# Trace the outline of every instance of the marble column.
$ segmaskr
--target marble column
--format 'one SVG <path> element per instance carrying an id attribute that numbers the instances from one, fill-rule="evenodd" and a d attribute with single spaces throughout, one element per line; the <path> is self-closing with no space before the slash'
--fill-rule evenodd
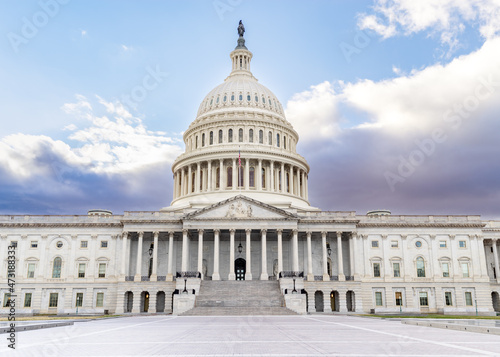
<path id="1" fill-rule="evenodd" d="M 353 248 L 353 242 L 354 238 L 353 234 L 355 234 L 356 233 L 351 233 L 349 237 L 349 256 L 350 270 L 349 275 L 353 277 L 354 275 L 354 256 L 355 252 Z"/>
<path id="2" fill-rule="evenodd" d="M 189 257 L 189 249 L 188 244 L 189 246 L 189 239 L 188 232 L 187 228 L 182 230 L 183 234 L 182 251 L 181 272 L 187 272 L 189 269 L 189 261 L 188 263 Z"/>
<path id="3" fill-rule="evenodd" d="M 150 281 L 157 281 L 157 277 L 158 257 L 158 252 L 159 246 L 158 244 L 159 234 L 158 230 L 153 233 L 154 238 L 153 245 L 153 256 L 152 269 L 152 273 L 150 277 Z"/>
<path id="4" fill-rule="evenodd" d="M 258 171 L 255 175 L 255 180 L 257 184 L 256 186 L 258 191 L 262 190 L 262 159 L 258 159 Z"/>
<path id="5" fill-rule="evenodd" d="M 234 243 L 235 235 L 235 231 L 234 229 L 230 229 L 230 235 L 229 256 L 229 271 L 228 280 L 235 280 L 235 272 L 234 268 L 235 256 L 234 257 L 235 247 Z"/>
<path id="6" fill-rule="evenodd" d="M 204 230 L 202 229 L 198 229 L 198 264 L 197 268 L 199 273 L 201 274 L 201 278 L 202 280 L 204 279 L 203 270 L 203 236 Z"/>
<path id="7" fill-rule="evenodd" d="M 312 245 L 311 240 L 312 232 L 308 231 L 307 233 L 306 231 L 307 241 L 307 262 L 308 266 L 307 273 L 307 280 L 310 281 L 314 281 L 314 275 L 312 269 Z"/>
<path id="8" fill-rule="evenodd" d="M 224 169 L 223 160 L 224 159 L 220 159 L 219 162 L 219 190 L 223 190 L 226 189 L 226 182 Z"/>
<path id="9" fill-rule="evenodd" d="M 353 250 L 353 271 L 352 273 L 354 277 L 354 280 L 359 280 L 359 270 L 358 272 L 359 266 L 359 258 L 357 241 L 358 239 L 357 232 L 353 232 L 352 235 L 353 242 L 352 246 Z"/>
<path id="10" fill-rule="evenodd" d="M 289 165 L 289 181 L 288 179 L 289 190 L 288 190 L 290 194 L 293 194 L 293 166 L 291 165 Z"/>
<path id="11" fill-rule="evenodd" d="M 181 195 L 179 196 L 184 196 L 185 194 L 185 175 L 184 168 L 182 168 L 181 171 Z"/>
<path id="12" fill-rule="evenodd" d="M 262 247 L 261 260 L 262 265 L 261 266 L 261 271 L 260 280 L 268 280 L 269 277 L 267 271 L 267 252 L 266 235 L 267 231 L 268 230 L 265 229 L 261 230 L 261 243 Z"/>
<path id="13" fill-rule="evenodd" d="M 492 243 L 494 259 L 495 268 L 496 278 L 497 283 L 500 284 L 500 268 L 498 252 L 497 243 L 498 239 L 492 239 Z"/>
<path id="14" fill-rule="evenodd" d="M 188 170 L 188 186 L 187 184 L 188 190 L 188 194 L 191 194 L 193 192 L 193 188 L 192 186 L 193 182 L 192 177 L 192 170 L 191 165 L 189 165 Z"/>
<path id="15" fill-rule="evenodd" d="M 246 267 L 245 280 L 252 280 L 251 265 L 251 229 L 247 229 L 245 230 L 246 234 Z"/>
<path id="16" fill-rule="evenodd" d="M 294 228 L 292 238 L 292 271 L 297 272 L 299 271 L 299 267 L 298 248 L 298 230 Z"/>
<path id="17" fill-rule="evenodd" d="M 282 161 L 281 166 L 281 173 L 280 182 L 281 188 L 280 192 L 282 193 L 286 192 L 285 181 L 285 175 L 284 164 Z"/>
<path id="18" fill-rule="evenodd" d="M 220 230 L 218 229 L 214 229 L 214 267 L 212 276 L 212 280 L 220 280 L 219 265 L 219 238 Z"/>
<path id="19" fill-rule="evenodd" d="M 212 183 L 213 177 L 211 165 L 211 160 L 208 161 L 207 178 L 207 191 L 210 192 L 212 191 Z"/>
<path id="20" fill-rule="evenodd" d="M 338 280 L 341 281 L 345 281 L 345 277 L 343 269 L 343 263 L 342 244 L 342 232 L 337 232 L 337 251 L 338 259 L 337 257 L 338 263 Z"/>
<path id="21" fill-rule="evenodd" d="M 283 272 L 283 253 L 282 238 L 282 234 L 283 230 L 281 229 L 277 229 L 277 234 L 278 262 L 278 277 L 281 272 Z"/>
<path id="22" fill-rule="evenodd" d="M 169 235 L 169 239 L 168 258 L 168 267 L 166 280 L 171 281 L 173 280 L 173 246 L 174 232 L 170 230 Z"/>
<path id="23" fill-rule="evenodd" d="M 121 265 L 121 269 L 122 281 L 125 281 L 125 277 L 126 275 L 127 277 L 128 273 L 127 271 L 126 273 L 127 250 L 127 244 L 128 232 L 123 232 L 122 235 L 122 248 Z"/>
<path id="24" fill-rule="evenodd" d="M 134 281 L 141 281 L 142 260 L 142 254 L 143 238 L 144 232 L 138 232 L 138 240 L 137 253 L 136 272 L 134 279 Z"/>
<path id="25" fill-rule="evenodd" d="M 268 189 L 270 192 L 274 192 L 274 161 L 270 161 L 270 165 L 269 180 L 270 180 L 269 182 Z"/>
<path id="26" fill-rule="evenodd" d="M 245 190 L 248 190 L 250 186 L 249 179 L 250 159 L 245 159 L 245 176 L 244 184 Z M 255 185 L 255 168 L 254 170 L 254 187 Z"/>
<path id="27" fill-rule="evenodd" d="M 326 240 L 327 232 L 322 230 L 321 234 L 322 238 L 322 267 L 323 273 L 322 271 L 323 277 L 323 281 L 330 281 L 330 277 L 328 271 L 328 264 Z"/>
<path id="28" fill-rule="evenodd" d="M 238 186 L 238 173 L 236 164 L 236 160 L 234 157 L 232 160 L 232 190 L 236 190 Z"/>

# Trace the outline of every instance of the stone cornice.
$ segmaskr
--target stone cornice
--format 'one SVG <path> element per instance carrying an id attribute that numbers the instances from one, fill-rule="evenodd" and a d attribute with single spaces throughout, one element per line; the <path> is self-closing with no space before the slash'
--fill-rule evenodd
<path id="1" fill-rule="evenodd" d="M 22 228 L 43 227 L 47 228 L 64 227 L 93 227 L 106 228 L 113 227 L 122 228 L 124 224 L 120 223 L 56 223 L 58 222 L 52 223 L 22 222 L 18 223 L 0 223 L 0 228 Z"/>
<path id="2" fill-rule="evenodd" d="M 306 219 L 300 219 L 298 223 L 301 224 L 326 224 L 324 223 L 332 224 L 341 223 L 356 224 L 360 221 L 359 220 L 339 219 L 327 219 L 323 220 L 319 219 L 310 220 Z"/>
<path id="3" fill-rule="evenodd" d="M 421 228 L 482 228 L 486 225 L 482 222 L 474 223 L 455 223 L 457 222 L 441 223 L 432 222 L 426 223 L 418 223 L 403 222 L 399 223 L 360 223 L 356 226 L 359 228 L 364 228 L 387 227 L 398 227 L 398 228 L 402 227 L 406 228 L 410 227 Z"/>

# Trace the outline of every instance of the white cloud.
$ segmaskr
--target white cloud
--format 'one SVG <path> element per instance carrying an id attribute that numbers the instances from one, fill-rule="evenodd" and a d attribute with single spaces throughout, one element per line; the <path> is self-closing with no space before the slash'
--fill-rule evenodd
<path id="1" fill-rule="evenodd" d="M 66 126 L 62 129 L 65 131 L 74 131 L 78 129 L 78 127 L 74 124 L 70 124 Z"/>
<path id="2" fill-rule="evenodd" d="M 121 47 L 123 50 L 127 52 L 128 51 L 132 51 L 133 49 L 133 47 L 124 45 L 123 43 L 121 46 Z"/>
<path id="3" fill-rule="evenodd" d="M 85 30 L 81 30 L 81 36 L 84 37 L 87 35 L 87 31 Z"/>

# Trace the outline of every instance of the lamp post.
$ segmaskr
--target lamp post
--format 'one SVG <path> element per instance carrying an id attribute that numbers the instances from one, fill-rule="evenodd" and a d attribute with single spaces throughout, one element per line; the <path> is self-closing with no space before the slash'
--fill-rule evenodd
<path id="1" fill-rule="evenodd" d="M 187 278 L 184 278 L 185 285 L 184 288 L 183 293 L 187 294 Z"/>
<path id="2" fill-rule="evenodd" d="M 327 248 L 328 256 L 331 256 L 332 250 L 329 243 L 327 243 Z"/>
<path id="3" fill-rule="evenodd" d="M 293 281 L 293 288 L 292 293 L 297 293 L 296 286 L 296 279 L 294 276 Z"/>

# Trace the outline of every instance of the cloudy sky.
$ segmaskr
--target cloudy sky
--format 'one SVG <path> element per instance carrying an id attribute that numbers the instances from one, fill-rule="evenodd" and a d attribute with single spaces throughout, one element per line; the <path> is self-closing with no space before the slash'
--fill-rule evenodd
<path id="1" fill-rule="evenodd" d="M 184 149 L 182 133 L 194 119 L 200 102 L 230 71 L 229 54 L 236 44 L 238 20 L 243 19 L 247 47 L 253 52 L 252 71 L 257 78 L 277 95 L 301 138 L 297 149 L 310 163 L 310 203 L 325 210 L 354 210 L 361 214 L 372 209 L 390 209 L 395 214 L 480 214 L 487 218 L 500 220 L 500 0 L 251 1 L 247 0 L 168 1 L 96 0 L 0 0 L 0 214 L 85 214 L 88 209 L 105 208 L 119 214 L 124 211 L 155 210 L 169 205 L 172 198 L 172 162 Z"/>

